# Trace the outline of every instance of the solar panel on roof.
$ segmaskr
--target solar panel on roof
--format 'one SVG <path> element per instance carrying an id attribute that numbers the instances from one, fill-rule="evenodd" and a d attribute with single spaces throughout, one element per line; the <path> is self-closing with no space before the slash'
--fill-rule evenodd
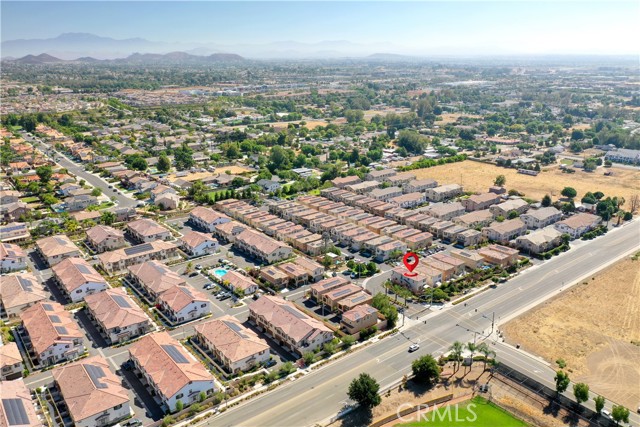
<path id="1" fill-rule="evenodd" d="M 338 292 L 333 295 L 336 297 L 338 297 L 342 295 L 347 294 L 351 292 L 351 289 L 345 289 L 343 290 Z"/>
<path id="2" fill-rule="evenodd" d="M 50 315 L 49 318 L 53 323 L 61 323 L 59 316 L 55 315 Z"/>
<path id="3" fill-rule="evenodd" d="M 42 304 L 42 308 L 43 307 L 45 311 L 53 311 L 53 309 L 52 305 L 48 304 Z"/>
<path id="4" fill-rule="evenodd" d="M 93 271 L 87 265 L 81 264 L 79 264 L 75 267 L 83 274 L 93 274 Z"/>
<path id="5" fill-rule="evenodd" d="M 131 308 L 131 306 L 127 300 L 122 296 L 120 295 L 113 295 L 112 297 L 113 299 L 119 307 L 124 308 Z"/>
<path id="6" fill-rule="evenodd" d="M 161 345 L 161 346 L 170 357 L 177 363 L 188 363 L 188 361 L 185 356 L 181 353 L 175 345 Z"/>
<path id="7" fill-rule="evenodd" d="M 2 403 L 4 411 L 10 426 L 17 425 L 27 425 L 31 424 L 26 412 L 24 405 L 24 403 L 21 399 L 13 398 L 7 399 L 2 399 Z"/>
<path id="8" fill-rule="evenodd" d="M 23 290 L 27 292 L 31 292 L 33 290 L 31 281 L 23 277 L 17 276 L 17 279 L 19 283 Z"/>
<path id="9" fill-rule="evenodd" d="M 151 250 L 154 247 L 149 243 L 145 243 L 143 244 L 127 248 L 124 249 L 125 254 L 129 256 L 137 254 Z"/>
<path id="10" fill-rule="evenodd" d="M 65 327 L 59 326 L 55 326 L 56 331 L 60 334 L 63 335 L 67 335 L 68 333 L 67 329 Z"/>
<path id="11" fill-rule="evenodd" d="M 240 325 L 230 321 L 223 321 L 224 324 L 235 332 L 243 338 L 248 338 L 248 336 L 244 334 L 244 332 Z"/>
<path id="12" fill-rule="evenodd" d="M 299 311 L 293 307 L 286 305 L 284 305 L 283 308 L 291 314 L 300 319 L 305 319 L 307 316 L 303 313 Z"/>
<path id="13" fill-rule="evenodd" d="M 106 376 L 102 368 L 98 366 L 86 364 L 84 366 L 89 376 L 95 387 L 100 389 L 107 388 L 106 384 L 100 381 L 100 377 L 101 378 Z"/>
<path id="14" fill-rule="evenodd" d="M 358 302 L 364 300 L 368 298 L 366 295 L 361 295 L 351 300 L 353 302 Z"/>
<path id="15" fill-rule="evenodd" d="M 68 242 L 68 240 L 64 238 L 55 236 L 54 239 L 58 244 L 62 245 L 66 245 Z"/>
<path id="16" fill-rule="evenodd" d="M 2 227 L 0 228 L 0 232 L 4 232 L 4 233 L 13 231 L 26 228 L 26 226 L 22 225 L 14 225 L 16 226 L 12 226 Z"/>

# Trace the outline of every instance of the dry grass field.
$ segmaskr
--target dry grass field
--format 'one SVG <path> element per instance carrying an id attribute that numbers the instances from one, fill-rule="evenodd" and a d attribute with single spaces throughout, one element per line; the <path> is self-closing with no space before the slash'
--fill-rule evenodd
<path id="1" fill-rule="evenodd" d="M 167 179 L 172 182 L 180 178 L 190 182 L 209 177 L 218 175 L 222 173 L 228 172 L 232 175 L 238 175 L 246 172 L 250 172 L 253 170 L 240 166 L 221 166 L 223 167 L 217 168 L 215 172 L 200 172 L 190 173 L 185 176 L 181 177 L 176 177 L 175 173 L 169 175 Z"/>
<path id="2" fill-rule="evenodd" d="M 442 125 L 454 123 L 461 117 L 477 118 L 481 118 L 481 116 L 465 114 L 447 113 L 445 113 L 440 116 L 442 119 L 435 122 L 435 125 Z"/>
<path id="3" fill-rule="evenodd" d="M 553 364 L 559 358 L 565 359 L 571 380 L 588 383 L 592 390 L 615 402 L 634 410 L 640 402 L 640 260 L 634 261 L 629 257 L 613 265 L 564 293 L 504 325 L 503 330 L 509 343 L 518 343 L 526 350 L 539 355 Z"/>
<path id="4" fill-rule="evenodd" d="M 577 170 L 574 174 L 565 174 L 556 166 L 546 168 L 537 176 L 531 176 L 517 173 L 516 169 L 507 169 L 484 163 L 467 161 L 411 171 L 419 178 L 429 178 L 437 180 L 439 184 L 455 183 L 463 185 L 465 191 L 486 192 L 493 183 L 496 177 L 501 174 L 506 176 L 506 189 L 516 189 L 530 199 L 541 200 L 544 195 L 548 194 L 555 198 L 559 197 L 562 189 L 566 186 L 570 186 L 576 189 L 578 193 L 578 199 L 588 191 L 600 191 L 609 196 L 622 196 L 628 201 L 632 194 L 640 194 L 640 171 L 613 167 L 607 170 L 613 171 L 613 176 L 604 176 L 604 169 L 600 168 L 592 174 Z"/>

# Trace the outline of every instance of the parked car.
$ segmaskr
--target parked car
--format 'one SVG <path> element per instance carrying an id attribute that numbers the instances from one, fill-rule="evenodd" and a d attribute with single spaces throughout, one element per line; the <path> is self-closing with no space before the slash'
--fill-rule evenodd
<path id="1" fill-rule="evenodd" d="M 200 270 L 204 267 L 200 264 L 197 264 L 195 267 L 196 270 Z"/>
<path id="2" fill-rule="evenodd" d="M 213 287 L 214 286 L 213 283 L 209 283 L 205 284 L 205 285 L 203 289 L 206 290 L 211 290 Z"/>
<path id="3" fill-rule="evenodd" d="M 189 277 L 194 277 L 198 275 L 199 274 L 198 271 L 196 271 L 192 272 L 190 275 L 189 273 Z"/>
<path id="4" fill-rule="evenodd" d="M 123 426 L 128 427 L 134 427 L 141 426 L 143 425 L 142 421 L 136 418 L 132 418 L 123 424 Z"/>

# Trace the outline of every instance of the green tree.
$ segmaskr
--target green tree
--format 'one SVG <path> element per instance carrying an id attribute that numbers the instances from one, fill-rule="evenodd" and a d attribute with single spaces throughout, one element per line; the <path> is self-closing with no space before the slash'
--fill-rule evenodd
<path id="1" fill-rule="evenodd" d="M 410 130 L 401 130 L 398 137 L 397 145 L 406 149 L 408 152 L 416 154 L 422 154 L 427 146 L 427 139 L 423 136 L 414 131 Z"/>
<path id="2" fill-rule="evenodd" d="M 570 383 L 570 380 L 568 374 L 561 370 L 558 370 L 554 378 L 554 380 L 556 384 L 556 390 L 558 394 L 560 394 L 564 392 L 568 387 Z"/>
<path id="3" fill-rule="evenodd" d="M 574 188 L 570 187 L 564 187 L 561 193 L 564 197 L 570 198 L 574 198 L 577 196 L 577 192 Z"/>
<path id="4" fill-rule="evenodd" d="M 473 359 L 477 350 L 477 346 L 476 343 L 472 342 L 468 342 L 466 345 L 466 349 L 471 353 L 471 358 L 470 371 L 472 366 L 473 362 Z"/>
<path id="5" fill-rule="evenodd" d="M 436 360 L 430 355 L 425 355 L 413 361 L 412 366 L 412 370 L 415 380 L 418 382 L 424 383 L 430 386 L 438 379 L 441 372 L 441 369 Z"/>
<path id="6" fill-rule="evenodd" d="M 181 171 L 182 170 L 188 169 L 194 166 L 195 162 L 193 159 L 193 149 L 189 148 L 185 141 L 180 146 L 174 149 L 174 161 L 177 169 Z"/>
<path id="7" fill-rule="evenodd" d="M 518 212 L 515 210 L 513 210 L 508 213 L 508 219 L 514 219 L 518 217 Z"/>
<path id="8" fill-rule="evenodd" d="M 377 381 L 367 373 L 361 373 L 358 378 L 354 379 L 350 384 L 348 391 L 349 398 L 357 402 L 361 406 L 365 408 L 371 408 L 380 404 L 381 399 L 378 393 L 380 387 Z"/>
<path id="9" fill-rule="evenodd" d="M 483 342 L 479 345 L 478 346 L 477 351 L 483 355 L 484 357 L 484 361 L 483 370 L 486 370 L 487 360 L 492 357 L 494 357 L 495 359 L 496 353 L 492 350 L 491 350 L 487 344 Z"/>
<path id="10" fill-rule="evenodd" d="M 595 409 L 598 414 L 600 414 L 603 409 L 605 405 L 605 398 L 601 396 L 597 396 L 593 399 L 595 403 Z"/>
<path id="11" fill-rule="evenodd" d="M 50 180 L 53 174 L 53 170 L 51 166 L 49 165 L 45 165 L 36 168 L 36 173 L 40 179 L 41 184 L 47 184 Z"/>
<path id="12" fill-rule="evenodd" d="M 181 400 L 177 400 L 176 403 L 176 412 L 181 412 L 184 407 L 183 402 Z"/>
<path id="13" fill-rule="evenodd" d="M 171 168 L 171 164 L 170 160 L 167 155 L 163 153 L 159 156 L 158 161 L 156 167 L 159 172 L 164 173 L 169 172 Z"/>
<path id="14" fill-rule="evenodd" d="M 456 373 L 459 368 L 461 356 L 463 351 L 463 345 L 460 341 L 455 341 L 449 348 L 451 355 L 454 358 L 455 368 Z"/>
<path id="15" fill-rule="evenodd" d="M 267 167 L 272 173 L 277 170 L 290 168 L 290 164 L 288 156 L 285 149 L 279 146 L 273 146 L 269 158 L 269 163 Z"/>
<path id="16" fill-rule="evenodd" d="M 94 187 L 91 193 L 91 195 L 95 197 L 99 197 L 102 193 L 102 190 L 100 188 Z"/>
<path id="17" fill-rule="evenodd" d="M 114 212 L 108 211 L 102 211 L 100 217 L 100 222 L 105 225 L 112 225 L 116 220 L 116 216 Z"/>
<path id="18" fill-rule="evenodd" d="M 506 184 L 506 177 L 503 175 L 499 175 L 495 178 L 494 183 L 494 185 L 502 187 Z"/>
<path id="19" fill-rule="evenodd" d="M 315 354 L 312 352 L 307 352 L 303 354 L 303 359 L 306 366 L 308 366 L 312 364 L 315 360 Z"/>
<path id="20" fill-rule="evenodd" d="M 552 200 L 551 198 L 548 194 L 544 196 L 541 202 L 541 206 L 543 207 L 547 207 L 551 206 L 552 202 Z"/>
<path id="21" fill-rule="evenodd" d="M 575 383 L 573 389 L 574 395 L 578 404 L 582 404 L 582 403 L 587 401 L 589 396 L 589 387 L 587 384 L 583 383 Z"/>
<path id="22" fill-rule="evenodd" d="M 613 419 L 616 423 L 618 426 L 620 422 L 629 423 L 629 413 L 630 415 L 629 409 L 626 408 L 620 405 L 614 405 L 612 408 L 611 415 Z"/>

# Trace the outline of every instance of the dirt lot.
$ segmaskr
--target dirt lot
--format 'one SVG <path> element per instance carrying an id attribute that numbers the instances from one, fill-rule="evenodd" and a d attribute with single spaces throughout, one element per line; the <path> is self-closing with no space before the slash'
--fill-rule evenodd
<path id="1" fill-rule="evenodd" d="M 250 172 L 253 170 L 239 166 L 222 166 L 214 172 L 202 172 L 190 173 L 182 177 L 178 177 L 174 174 L 170 174 L 167 179 L 172 182 L 179 178 L 188 181 L 194 181 L 223 173 L 229 171 L 231 175 L 237 175 L 241 174 L 245 172 Z"/>
<path id="2" fill-rule="evenodd" d="M 543 357 L 552 363 L 561 358 L 565 360 L 572 380 L 588 383 L 592 390 L 601 394 L 613 401 L 635 409 L 640 402 L 640 260 L 634 261 L 628 258 L 613 265 L 595 276 L 556 298 L 506 324 L 503 329 L 508 342 L 518 343 L 527 350 Z"/>
<path id="3" fill-rule="evenodd" d="M 477 118 L 481 118 L 481 116 L 465 114 L 447 113 L 445 113 L 440 116 L 442 119 L 435 122 L 435 125 L 443 125 L 447 124 L 454 123 L 461 117 Z"/>
<path id="4" fill-rule="evenodd" d="M 502 168 L 489 164 L 467 160 L 467 161 L 411 171 L 419 178 L 431 178 L 436 180 L 441 184 L 453 183 L 462 184 L 466 191 L 486 192 L 493 183 L 497 175 L 501 174 L 506 176 L 506 189 L 515 189 L 532 199 L 541 200 L 546 193 L 558 198 L 562 189 L 566 186 L 574 187 L 578 193 L 578 199 L 588 191 L 601 191 L 608 196 L 622 196 L 628 201 L 631 195 L 640 193 L 640 171 L 613 167 L 607 170 L 613 171 L 614 176 L 604 176 L 604 167 L 592 173 L 577 171 L 573 174 L 562 173 L 558 166 L 546 168 L 537 176 L 531 176 L 517 173 L 515 169 Z"/>

